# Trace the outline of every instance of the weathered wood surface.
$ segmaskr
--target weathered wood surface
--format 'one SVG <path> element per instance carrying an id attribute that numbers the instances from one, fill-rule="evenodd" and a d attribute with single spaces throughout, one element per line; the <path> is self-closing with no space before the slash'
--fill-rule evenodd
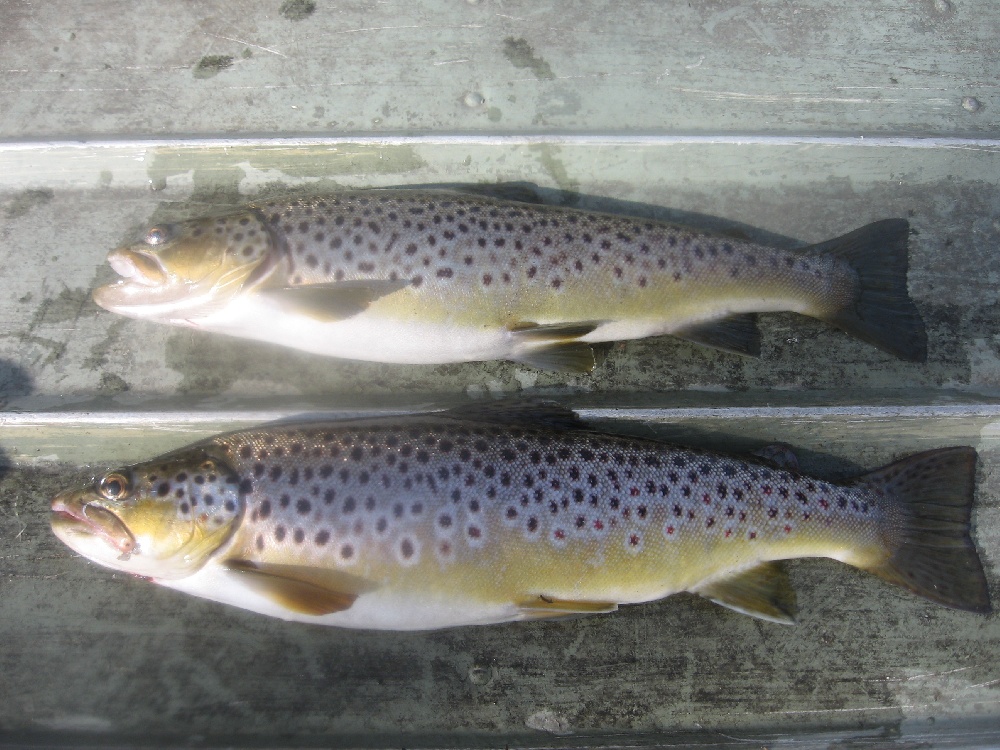
<path id="1" fill-rule="evenodd" d="M 107 405 L 127 405 L 178 394 L 198 400 L 274 397 L 312 398 L 519 392 L 525 388 L 592 392 L 695 391 L 754 391 L 766 402 L 773 390 L 807 392 L 822 389 L 881 390 L 941 389 L 979 391 L 1000 387 L 1000 271 L 994 257 L 1000 240 L 1000 151 L 895 147 L 756 145 L 516 145 L 482 144 L 343 145 L 284 148 L 135 147 L 20 151 L 0 149 L 0 206 L 0 231 L 6 261 L 0 271 L 13 293 L 0 297 L 0 314 L 7 325 L 0 347 L 7 374 L 9 407 L 33 409 L 105 398 Z M 330 190 L 342 186 L 498 181 L 530 181 L 543 187 L 543 197 L 706 225 L 736 227 L 757 238 L 787 245 L 821 241 L 883 217 L 905 216 L 912 222 L 910 288 L 930 331 L 928 364 L 903 363 L 826 325 L 795 315 L 764 316 L 763 354 L 758 360 L 726 355 L 665 337 L 627 343 L 614 350 L 593 376 L 556 376 L 511 363 L 405 367 L 324 359 L 281 348 L 121 318 L 95 307 L 89 290 L 113 275 L 103 260 L 108 250 L 128 240 L 144 225 L 234 203 L 263 190 Z"/>
<path id="2" fill-rule="evenodd" d="M 48 531 L 45 499 L 92 470 L 19 458 L 0 483 L 0 533 L 3 595 L 0 599 L 0 727 L 8 738 L 63 740 L 162 737 L 185 743 L 270 743 L 390 746 L 495 744 L 496 732 L 514 744 L 625 744 L 657 742 L 729 745 L 733 737 L 824 745 L 837 741 L 963 744 L 997 740 L 1000 620 L 945 610 L 832 561 L 801 561 L 791 567 L 802 613 L 797 628 L 761 623 L 688 596 L 624 609 L 612 615 L 547 624 L 519 624 L 419 634 L 357 632 L 288 624 L 177 594 L 88 564 L 65 549 Z M 840 478 L 915 450 L 950 444 L 974 444 L 982 456 L 976 534 L 995 594 L 1000 550 L 1000 423 L 996 414 L 928 415 L 919 410 L 794 413 L 738 418 L 724 411 L 712 416 L 592 411 L 607 427 L 739 451 L 779 438 L 798 445 L 805 470 Z M 99 455 L 150 455 L 198 436 L 175 425 L 165 431 L 126 432 L 109 424 L 102 429 L 79 431 L 76 457 L 102 466 Z M 40 427 L 32 439 L 39 453 L 60 449 L 62 439 Z M 6 433 L 3 449 L 14 453 L 25 437 Z"/>
<path id="3" fill-rule="evenodd" d="M 120 0 L 80 3 L 9 0 L 0 7 L 3 85 L 0 89 L 0 136 L 20 138 L 41 136 L 254 133 L 529 131 L 768 131 L 838 133 L 996 133 L 999 113 L 997 84 L 1000 61 L 994 53 L 1000 26 L 992 0 L 924 0 L 860 3 L 849 0 L 654 3 L 595 0 L 571 5 L 527 0 L 442 0 L 292 4 L 316 9 L 298 21 L 279 11 L 280 3 L 231 0 L 191 3 Z"/>
<path id="4" fill-rule="evenodd" d="M 804 467 L 837 477 L 936 445 L 973 444 L 982 455 L 975 531 L 996 599 L 1000 561 L 1000 101 L 998 97 L 1000 14 L 989 0 L 549 3 L 482 0 L 407 2 L 274 2 L 9 2 L 0 11 L 0 480 L 0 743 L 132 743 L 383 746 L 606 745 L 888 744 L 987 745 L 1000 742 L 1000 620 L 943 610 L 830 561 L 794 565 L 803 621 L 794 630 L 766 625 L 687 597 L 576 621 L 400 635 L 292 626 L 189 598 L 101 570 L 72 555 L 48 531 L 47 502 L 56 490 L 107 465 L 140 459 L 252 420 L 320 411 L 404 410 L 471 397 L 525 393 L 560 397 L 617 429 L 739 451 L 778 439 L 800 446 Z M 824 325 L 791 315 L 764 316 L 763 358 L 749 361 L 664 338 L 621 344 L 592 377 L 555 376 L 505 362 L 408 368 L 340 361 L 118 318 L 90 303 L 89 290 L 110 275 L 104 255 L 149 221 L 184 216 L 265 192 L 408 184 L 534 182 L 548 200 L 732 229 L 789 247 L 824 240 L 876 219 L 903 215 L 912 221 L 910 291 L 929 326 L 928 363 L 903 364 Z"/>

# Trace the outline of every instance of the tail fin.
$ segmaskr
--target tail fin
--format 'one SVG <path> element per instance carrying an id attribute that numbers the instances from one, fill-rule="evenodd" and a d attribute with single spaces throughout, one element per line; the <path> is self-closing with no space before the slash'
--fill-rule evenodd
<path id="1" fill-rule="evenodd" d="M 905 219 L 890 219 L 873 223 L 845 235 L 808 248 L 810 253 L 832 255 L 846 260 L 858 275 L 859 292 L 854 304 L 838 312 L 827 321 L 868 342 L 905 360 L 917 362 L 927 361 L 927 344 L 925 328 L 919 313 L 908 294 L 907 285 L 909 224 Z"/>
<path id="2" fill-rule="evenodd" d="M 901 503 L 903 512 L 903 540 L 888 559 L 869 571 L 888 581 L 908 589 L 926 598 L 953 608 L 980 613 L 992 612 L 987 584 L 980 559 L 970 536 L 970 518 L 975 486 L 976 452 L 972 447 L 954 447 L 928 451 L 910 456 L 859 478 L 858 482 L 884 489 Z"/>

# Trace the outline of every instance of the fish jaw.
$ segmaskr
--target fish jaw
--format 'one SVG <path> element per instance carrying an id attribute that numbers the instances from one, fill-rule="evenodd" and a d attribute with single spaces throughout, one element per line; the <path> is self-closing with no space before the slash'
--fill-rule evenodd
<path id="1" fill-rule="evenodd" d="M 51 503 L 50 520 L 53 531 L 60 540 L 76 552 L 107 567 L 120 568 L 122 562 L 129 560 L 137 546 L 136 539 L 121 519 L 106 508 L 87 500 L 83 494 L 75 491 L 66 491 L 56 496 Z"/>

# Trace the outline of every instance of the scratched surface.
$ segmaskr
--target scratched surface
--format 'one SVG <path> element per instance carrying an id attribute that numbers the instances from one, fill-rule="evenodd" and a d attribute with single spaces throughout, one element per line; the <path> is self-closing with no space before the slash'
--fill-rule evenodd
<path id="1" fill-rule="evenodd" d="M 947 746 L 1000 744 L 1000 621 L 937 608 L 832 562 L 807 561 L 792 566 L 802 612 L 798 629 L 765 625 L 686 596 L 582 620 L 403 635 L 348 632 L 289 625 L 199 601 L 103 571 L 74 557 L 48 531 L 46 508 L 52 492 L 100 468 L 157 454 L 230 426 L 318 410 L 397 409 L 503 394 L 553 396 L 604 415 L 620 430 L 738 451 L 779 439 L 798 445 L 805 468 L 834 478 L 936 445 L 969 444 L 981 451 L 975 530 L 995 599 L 1000 593 L 1000 148 L 997 144 L 1000 14 L 989 0 L 674 2 L 549 3 L 508 0 L 163 3 L 147 0 L 0 2 L 0 345 L 0 747 L 22 743 L 416 747 L 522 745 Z M 329 191 L 347 187 L 500 181 L 533 183 L 544 200 L 728 229 L 788 247 L 824 240 L 876 219 L 901 216 L 911 221 L 910 291 L 928 326 L 929 361 L 920 365 L 899 362 L 824 325 L 792 315 L 763 316 L 763 357 L 753 361 L 664 338 L 619 344 L 593 376 L 556 376 L 507 362 L 405 368 L 334 360 L 115 317 L 90 302 L 90 289 L 111 276 L 104 255 L 149 222 L 187 216 L 264 193 Z M 219 134 L 247 139 L 237 144 L 212 144 Z M 276 136 L 327 139 L 276 143 Z M 815 141 L 847 134 L 865 141 Z"/>
<path id="2" fill-rule="evenodd" d="M 0 137 L 214 133 L 261 133 L 531 131 L 729 131 L 963 133 L 995 133 L 1000 112 L 997 87 L 1000 58 L 989 53 L 1000 33 L 1000 23 L 992 0 L 923 0 L 865 3 L 841 0 L 655 3 L 609 0 L 574 3 L 572 14 L 560 3 L 525 0 L 393 0 L 381 2 L 298 2 L 282 13 L 280 0 L 264 3 L 236 0 L 165 4 L 152 0 L 104 0 L 98 3 L 6 1 L 0 5 Z"/>

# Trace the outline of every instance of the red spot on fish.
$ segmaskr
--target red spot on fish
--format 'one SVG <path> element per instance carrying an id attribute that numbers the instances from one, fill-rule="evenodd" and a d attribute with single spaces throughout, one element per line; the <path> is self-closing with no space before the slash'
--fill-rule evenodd
<path id="1" fill-rule="evenodd" d="M 602 521 L 598 519 L 599 520 L 595 520 L 593 525 L 595 530 L 603 530 L 604 526 L 603 522 Z"/>
<path id="2" fill-rule="evenodd" d="M 769 485 L 764 485 L 763 484 L 762 489 L 763 494 L 767 495 L 771 495 L 772 489 Z"/>
<path id="3" fill-rule="evenodd" d="M 555 529 L 553 533 L 554 537 L 559 540 L 564 540 L 566 535 L 564 530 L 560 529 Z"/>
<path id="4" fill-rule="evenodd" d="M 632 534 L 629 538 L 629 544 L 633 546 L 637 546 L 641 540 L 637 534 Z"/>
<path id="5" fill-rule="evenodd" d="M 630 489 L 630 495 L 634 497 L 639 495 L 640 491 L 638 487 L 633 487 L 631 488 Z"/>
<path id="6" fill-rule="evenodd" d="M 789 525 L 785 525 L 783 528 L 785 532 L 786 533 L 790 533 L 792 529 L 793 528 Z"/>
<path id="7" fill-rule="evenodd" d="M 703 497 L 703 503 L 707 505 L 711 505 L 711 500 L 709 494 L 704 494 Z"/>
<path id="8" fill-rule="evenodd" d="M 751 531 L 748 535 L 748 539 L 752 540 L 756 539 L 757 535 L 757 533 L 753 531 Z"/>
<path id="9" fill-rule="evenodd" d="M 829 508 L 829 504 L 827 500 L 825 498 L 821 498 L 819 502 L 820 505 L 824 510 Z"/>
<path id="10" fill-rule="evenodd" d="M 675 528 L 672 526 L 667 526 L 666 528 L 666 532 L 669 536 L 670 535 L 674 534 Z"/>
<path id="11" fill-rule="evenodd" d="M 728 529 L 727 529 L 724 534 L 725 538 L 727 538 L 731 537 L 732 533 L 732 530 Z"/>

